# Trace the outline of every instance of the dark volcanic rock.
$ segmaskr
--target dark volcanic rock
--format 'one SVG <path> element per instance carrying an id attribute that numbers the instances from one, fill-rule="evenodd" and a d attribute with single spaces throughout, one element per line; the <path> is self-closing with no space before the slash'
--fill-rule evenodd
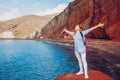
<path id="1" fill-rule="evenodd" d="M 70 3 L 68 7 L 61 13 L 48 23 L 42 30 L 42 35 L 40 36 L 43 36 L 47 38 L 58 39 L 63 38 L 65 34 L 60 34 L 60 33 L 65 26 L 69 30 L 73 30 L 74 26 L 77 24 L 83 24 L 84 29 L 87 29 L 98 24 L 100 22 L 104 23 L 105 25 L 103 29 L 101 29 L 99 28 L 93 31 L 89 34 L 88 33 L 87 37 L 94 38 L 110 39 L 114 40 L 118 40 L 120 41 L 120 9 L 120 0 L 75 0 L 75 1 Z"/>

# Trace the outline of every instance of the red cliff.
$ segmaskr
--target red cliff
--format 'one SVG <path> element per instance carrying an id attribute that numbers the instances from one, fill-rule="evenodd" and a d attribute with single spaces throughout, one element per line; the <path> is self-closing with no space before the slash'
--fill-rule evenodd
<path id="1" fill-rule="evenodd" d="M 41 36 L 45 37 L 46 38 L 58 39 L 63 38 L 64 35 L 67 35 L 65 34 L 60 34 L 60 33 L 65 26 L 69 30 L 73 30 L 74 26 L 77 24 L 83 24 L 84 29 L 87 29 L 98 24 L 100 22 L 104 23 L 105 25 L 103 29 L 100 29 L 100 28 L 93 31 L 89 34 L 86 36 L 91 38 L 106 39 L 119 40 L 120 42 L 120 0 L 75 0 L 75 1 L 70 3 L 68 7 L 61 13 L 53 19 L 42 29 Z"/>
<path id="2" fill-rule="evenodd" d="M 113 78 L 101 72 L 93 70 L 89 70 L 88 72 L 89 76 L 89 79 L 85 79 L 88 80 L 115 80 Z M 74 73 L 68 73 L 70 74 L 66 74 L 56 77 L 56 80 L 86 80 L 84 79 L 84 75 L 83 74 L 79 75 L 77 75 Z"/>

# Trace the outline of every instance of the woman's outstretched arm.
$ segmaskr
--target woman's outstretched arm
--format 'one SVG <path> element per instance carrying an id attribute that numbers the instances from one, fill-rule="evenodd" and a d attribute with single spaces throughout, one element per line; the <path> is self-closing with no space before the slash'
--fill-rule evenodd
<path id="1" fill-rule="evenodd" d="M 93 30 L 99 27 L 103 27 L 105 25 L 101 23 L 99 23 L 99 24 L 91 28 Z"/>
<path id="2" fill-rule="evenodd" d="M 64 28 L 63 31 L 64 32 L 65 32 L 72 36 L 74 35 L 74 32 L 71 32 Z"/>
<path id="3" fill-rule="evenodd" d="M 99 24 L 89 29 L 83 31 L 83 35 L 86 35 L 87 34 L 93 30 L 99 27 L 103 27 L 105 25 L 101 23 L 99 23 Z"/>

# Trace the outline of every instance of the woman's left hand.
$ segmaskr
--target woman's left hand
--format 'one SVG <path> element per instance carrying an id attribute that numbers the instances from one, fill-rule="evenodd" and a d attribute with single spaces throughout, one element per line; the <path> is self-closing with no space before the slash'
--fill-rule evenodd
<path id="1" fill-rule="evenodd" d="M 96 26 L 101 27 L 105 26 L 104 25 L 103 23 L 100 23 Z"/>

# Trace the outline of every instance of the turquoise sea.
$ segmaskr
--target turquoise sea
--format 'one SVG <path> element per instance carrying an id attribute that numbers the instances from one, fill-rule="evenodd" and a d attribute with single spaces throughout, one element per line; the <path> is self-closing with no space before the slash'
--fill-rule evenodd
<path id="1" fill-rule="evenodd" d="M 42 41 L 24 40 L 1 40 L 0 43 L 0 80 L 54 80 L 56 76 L 67 73 L 74 72 L 78 71 L 78 66 L 77 61 L 72 51 L 67 50 L 67 46 L 63 46 L 56 44 L 51 43 L 46 41 Z"/>

